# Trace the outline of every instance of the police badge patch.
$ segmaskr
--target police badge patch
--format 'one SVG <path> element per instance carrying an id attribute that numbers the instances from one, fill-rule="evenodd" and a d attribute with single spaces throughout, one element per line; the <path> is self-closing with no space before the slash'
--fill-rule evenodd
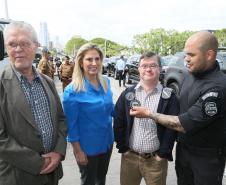
<path id="1" fill-rule="evenodd" d="M 133 99 L 130 103 L 130 108 L 133 108 L 135 106 L 141 106 L 141 104 L 139 100 L 134 99 L 134 101 Z"/>
<path id="2" fill-rule="evenodd" d="M 161 95 L 163 99 L 169 99 L 171 96 L 173 89 L 172 88 L 164 87 L 162 91 L 162 95 Z"/>
<path id="3" fill-rule="evenodd" d="M 219 104 L 218 106 L 220 99 L 219 92 L 215 91 L 210 91 L 212 92 L 208 92 L 204 94 L 201 98 L 201 100 L 204 102 L 202 103 L 203 109 L 203 114 L 204 112 L 206 116 L 208 116 L 212 117 L 216 115 L 217 113 L 218 115 L 218 108 Z"/>
<path id="4" fill-rule="evenodd" d="M 218 111 L 217 106 L 215 102 L 206 102 L 204 106 L 205 111 L 206 115 L 211 116 L 211 117 L 217 114 Z"/>
<path id="5" fill-rule="evenodd" d="M 129 101 L 136 99 L 135 98 L 135 93 L 133 92 L 129 92 L 125 94 L 125 98 Z"/>
<path id="6" fill-rule="evenodd" d="M 135 94 L 134 92 L 129 92 L 125 94 L 125 98 L 129 101 L 130 101 L 130 108 L 134 107 L 135 106 L 141 106 L 141 105 L 140 101 L 136 99 Z"/>

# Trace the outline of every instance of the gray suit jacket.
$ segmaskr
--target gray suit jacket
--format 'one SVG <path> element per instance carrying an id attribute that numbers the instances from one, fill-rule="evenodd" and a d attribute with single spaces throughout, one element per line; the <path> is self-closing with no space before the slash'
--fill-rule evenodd
<path id="1" fill-rule="evenodd" d="M 33 117 L 31 110 L 22 90 L 18 79 L 13 71 L 10 65 L 0 74 L 0 185 L 44 185 L 48 180 L 49 175 L 39 175 L 42 166 L 44 162 L 41 156 L 44 150 L 39 132 Z M 66 150 L 66 128 L 65 119 L 59 97 L 53 82 L 50 78 L 44 75 L 41 75 L 41 79 L 44 85 L 50 104 L 50 109 L 53 122 L 54 137 L 53 142 L 54 147 L 53 151 L 57 152 L 65 156 Z M 63 175 L 61 163 L 56 170 L 51 175 L 56 180 L 60 179 Z"/>

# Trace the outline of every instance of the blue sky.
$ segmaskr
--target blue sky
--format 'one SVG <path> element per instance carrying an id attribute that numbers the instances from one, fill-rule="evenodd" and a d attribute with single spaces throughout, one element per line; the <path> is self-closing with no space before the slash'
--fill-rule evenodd
<path id="1" fill-rule="evenodd" d="M 204 29 L 219 29 L 226 28 L 226 0 L 154 0 L 89 0 L 40 0 L 36 1 L 30 0 L 7 0 L 8 4 L 9 17 L 14 20 L 23 20 L 33 25 L 38 33 L 40 22 L 47 22 L 49 33 L 52 39 L 57 35 L 62 43 L 64 43 L 74 35 L 78 35 L 88 40 L 97 37 L 103 37 L 122 44 L 130 45 L 134 35 L 143 33 L 155 28 L 174 29 L 179 31 L 190 30 L 194 31 Z M 4 4 L 4 0 L 0 0 L 0 18 L 5 17 Z"/>

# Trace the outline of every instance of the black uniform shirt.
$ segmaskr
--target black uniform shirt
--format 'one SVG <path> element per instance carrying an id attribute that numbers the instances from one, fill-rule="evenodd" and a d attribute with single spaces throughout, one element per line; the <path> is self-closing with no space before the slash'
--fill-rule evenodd
<path id="1" fill-rule="evenodd" d="M 226 119 L 226 75 L 220 71 L 218 63 L 214 68 L 201 74 L 194 75 L 190 74 L 186 77 L 181 90 L 180 101 L 180 112 L 179 119 L 183 127 L 186 131 L 186 134 L 180 133 L 178 136 L 178 141 L 182 143 L 200 147 L 220 147 L 224 145 L 226 135 L 225 131 Z"/>

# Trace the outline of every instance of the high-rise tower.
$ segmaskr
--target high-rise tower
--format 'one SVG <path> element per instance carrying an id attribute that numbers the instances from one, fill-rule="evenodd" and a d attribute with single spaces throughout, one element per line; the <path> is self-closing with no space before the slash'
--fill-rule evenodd
<path id="1" fill-rule="evenodd" d="M 41 45 L 41 46 L 49 48 L 49 36 L 47 24 L 46 22 L 41 22 L 40 24 L 40 28 L 39 41 Z"/>

